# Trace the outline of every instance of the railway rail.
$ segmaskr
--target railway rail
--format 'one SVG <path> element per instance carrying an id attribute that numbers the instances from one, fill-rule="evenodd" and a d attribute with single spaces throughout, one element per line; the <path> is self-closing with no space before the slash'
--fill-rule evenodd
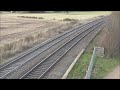
<path id="1" fill-rule="evenodd" d="M 36 64 L 31 68 L 23 75 L 19 78 L 22 79 L 30 79 L 34 78 L 38 79 L 43 77 L 60 59 L 73 47 L 81 40 L 87 35 L 94 30 L 99 27 L 103 27 L 103 26 L 105 22 L 106 17 L 104 17 L 90 22 L 83 25 L 81 25 L 75 28 L 65 32 L 61 34 L 49 39 L 41 44 L 38 45 L 23 53 L 22 53 L 15 57 L 11 58 L 11 60 L 0 66 L 0 78 L 3 79 L 5 78 L 17 70 L 22 66 L 29 62 L 35 58 L 39 56 L 40 57 L 42 57 L 42 53 L 47 53 L 44 57 L 39 60 L 37 64 Z M 50 51 L 48 55 L 47 50 L 51 49 L 52 47 L 56 47 L 55 49 L 51 50 Z"/>

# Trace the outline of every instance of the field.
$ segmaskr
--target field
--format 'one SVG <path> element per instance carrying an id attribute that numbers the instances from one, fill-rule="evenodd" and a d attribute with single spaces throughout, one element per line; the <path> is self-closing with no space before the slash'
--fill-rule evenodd
<path id="1" fill-rule="evenodd" d="M 19 13 L 11 14 L 6 14 L 6 16 L 31 16 L 34 17 L 32 16 L 37 17 L 42 17 L 47 20 L 54 20 L 52 19 L 58 20 L 62 20 L 66 18 L 74 19 L 83 20 L 88 19 L 94 17 L 96 17 L 102 15 L 107 15 L 111 13 L 107 11 L 106 12 L 104 11 L 100 11 L 86 12 L 77 12 L 73 11 L 75 12 L 68 12 L 68 14 L 64 13 L 66 12 L 52 13 L 38 13 L 40 14 L 36 13 L 30 13 L 32 14 L 27 13 L 23 13 L 25 14 L 21 13 L 23 14 Z"/>
<path id="2" fill-rule="evenodd" d="M 0 34 L 0 63 L 2 63 L 6 61 L 7 59 L 24 51 L 31 47 L 32 47 L 37 44 L 42 42 L 51 37 L 53 37 L 57 34 L 59 34 L 65 31 L 75 27 L 76 26 L 81 24 L 84 23 L 89 20 L 89 21 L 96 18 L 100 18 L 97 16 L 103 15 L 107 15 L 111 13 L 109 12 L 68 12 L 68 14 L 64 12 L 61 12 L 57 13 L 31 13 L 33 14 L 27 13 L 0 13 Z"/>

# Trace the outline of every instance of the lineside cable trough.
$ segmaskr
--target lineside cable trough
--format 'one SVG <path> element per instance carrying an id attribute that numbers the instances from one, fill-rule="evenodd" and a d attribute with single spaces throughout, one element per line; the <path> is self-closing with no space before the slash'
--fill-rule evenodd
<path id="1" fill-rule="evenodd" d="M 86 73 L 85 79 L 90 79 L 92 71 L 94 64 L 96 56 L 103 57 L 104 57 L 104 48 L 102 47 L 94 47 L 93 54 L 89 65 L 88 69 Z"/>

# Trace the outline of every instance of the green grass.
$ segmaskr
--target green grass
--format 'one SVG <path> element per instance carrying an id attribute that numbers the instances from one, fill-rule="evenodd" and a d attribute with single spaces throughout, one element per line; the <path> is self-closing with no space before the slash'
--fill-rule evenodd
<path id="1" fill-rule="evenodd" d="M 105 57 L 104 58 L 98 57 L 96 57 L 96 59 L 94 63 L 93 71 L 92 72 L 91 79 L 101 79 L 103 78 L 117 66 L 120 65 L 120 59 L 119 57 L 110 59 Z M 87 70 L 91 59 L 92 53 L 90 53 L 87 51 L 85 51 L 83 55 L 78 60 L 73 68 L 70 72 L 67 77 L 67 79 L 84 79 L 84 78 L 86 74 L 86 72 Z"/>
<path id="2" fill-rule="evenodd" d="M 100 37 L 103 36 L 104 32 L 103 29 L 92 41 L 86 49 L 84 53 L 81 55 L 80 59 L 78 59 L 78 60 L 73 68 L 68 75 L 67 79 L 84 79 L 85 75 L 89 65 L 93 51 L 94 47 L 97 46 L 101 46 L 100 43 L 102 42 L 100 42 L 102 38 Z M 116 58 L 109 59 L 105 57 L 103 58 L 97 57 L 95 63 L 92 74 L 92 78 L 91 76 L 92 79 L 96 79 L 100 78 L 98 79 L 104 78 L 104 76 L 105 76 L 115 68 L 119 63 L 120 66 L 120 57 Z M 99 39 L 99 43 L 98 41 Z"/>
<path id="3" fill-rule="evenodd" d="M 78 59 L 78 60 L 73 68 L 70 72 L 67 77 L 67 79 L 84 79 L 86 73 L 87 67 L 88 69 L 89 62 L 91 58 L 91 54 L 87 53 L 83 53 L 83 56 L 82 54 L 80 59 Z"/>
<path id="4" fill-rule="evenodd" d="M 103 78 L 117 66 L 120 65 L 120 58 L 114 58 L 110 59 L 106 58 L 97 57 L 95 63 L 91 77 L 93 79 L 102 79 Z"/>
<path id="5" fill-rule="evenodd" d="M 103 35 L 107 33 L 106 32 L 104 29 L 99 33 L 98 34 L 92 41 L 86 49 L 86 51 L 84 53 L 76 63 L 75 65 L 68 75 L 67 79 L 83 79 L 85 77 L 86 71 L 90 62 L 93 50 L 95 46 L 99 46 L 99 47 L 103 46 L 102 44 L 103 38 L 101 38 L 105 36 Z M 103 57 L 105 58 L 103 58 L 97 57 L 95 61 L 93 70 L 91 78 L 94 79 L 101 79 L 103 78 L 109 73 L 116 67 L 119 65 L 120 65 L 120 57 L 110 58 Z"/>

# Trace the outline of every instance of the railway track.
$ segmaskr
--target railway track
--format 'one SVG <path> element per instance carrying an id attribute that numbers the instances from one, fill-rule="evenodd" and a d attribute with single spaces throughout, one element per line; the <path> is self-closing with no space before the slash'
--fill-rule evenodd
<path id="1" fill-rule="evenodd" d="M 57 62 L 72 48 L 81 40 L 88 34 L 92 31 L 94 30 L 92 30 L 90 30 L 90 31 L 86 33 L 86 34 L 81 37 L 80 34 L 77 35 L 67 42 L 57 49 L 52 53 L 45 58 L 46 59 L 41 60 L 41 62 L 39 63 L 31 69 L 20 78 L 21 79 L 39 79 L 43 77 Z M 95 29 L 97 27 L 93 28 Z"/>
<path id="2" fill-rule="evenodd" d="M 88 23 L 84 25 L 82 25 L 76 28 L 61 34 L 55 37 L 50 39 L 43 43 L 29 50 L 28 51 L 21 54 L 11 59 L 10 62 L 6 62 L 6 63 L 0 66 L 0 78 L 3 79 L 5 78 L 16 70 L 20 67 L 24 65 L 32 60 L 41 54 L 45 52 L 50 49 L 50 48 L 56 46 L 54 45 L 61 44 L 56 49 L 51 51 L 51 53 L 49 53 L 47 57 L 45 55 L 43 60 L 43 57 L 39 62 L 38 64 L 37 64 L 33 67 L 26 73 L 20 77 L 21 79 L 24 78 L 40 78 L 47 72 L 48 72 L 51 67 L 58 61 L 73 47 L 82 39 L 88 34 L 94 30 L 94 29 L 99 27 L 100 26 L 104 23 L 104 19 L 106 18 L 100 18 L 102 19 L 98 19 L 94 21 Z M 62 41 L 67 40 L 64 42 Z M 82 33 L 82 37 L 81 35 Z"/>

